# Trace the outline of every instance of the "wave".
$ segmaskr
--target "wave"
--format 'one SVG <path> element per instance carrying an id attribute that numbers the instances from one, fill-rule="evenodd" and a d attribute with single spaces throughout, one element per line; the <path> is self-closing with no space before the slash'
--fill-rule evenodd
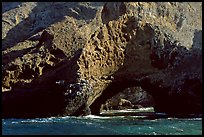
<path id="1" fill-rule="evenodd" d="M 166 118 L 169 120 L 194 120 L 199 121 L 203 119 L 199 117 L 200 118 L 179 118 L 171 117 Z"/>
<path id="2" fill-rule="evenodd" d="M 186 120 L 198 120 L 199 121 L 203 119 L 201 118 L 183 118 Z"/>
<path id="3" fill-rule="evenodd" d="M 111 113 L 117 113 L 124 112 L 122 113 L 127 112 L 154 112 L 154 108 L 152 107 L 144 107 L 146 108 L 133 109 L 129 109 L 119 110 L 114 110 L 104 111 L 100 112 L 103 114 L 104 113 L 108 113 L 106 112 Z"/>
<path id="4" fill-rule="evenodd" d="M 128 118 L 128 119 L 135 118 L 133 119 L 145 118 L 145 116 L 104 116 L 92 115 L 89 115 L 85 116 L 78 116 L 80 117 L 75 116 L 71 116 L 57 117 L 43 118 L 27 119 L 2 119 L 2 123 L 3 125 L 10 124 L 17 124 L 21 123 L 21 124 L 38 123 L 54 123 L 63 121 L 66 122 L 71 122 L 78 119 L 79 120 L 88 119 L 92 120 L 90 119 L 114 119 L 123 118 L 121 119 Z M 179 120 L 186 121 L 184 120 L 191 121 L 202 121 L 202 118 L 198 117 L 200 118 L 179 118 L 170 117 L 163 119 L 163 120 L 167 119 L 165 120 Z M 153 119 L 150 121 L 156 121 L 160 119 L 158 119 Z M 147 120 L 149 120 L 148 118 Z"/>
<path id="5" fill-rule="evenodd" d="M 109 119 L 118 118 L 122 118 L 126 116 L 113 116 L 115 117 L 111 116 L 104 116 L 90 115 L 86 115 L 88 116 L 84 116 L 81 118 L 85 118 L 96 119 Z"/>

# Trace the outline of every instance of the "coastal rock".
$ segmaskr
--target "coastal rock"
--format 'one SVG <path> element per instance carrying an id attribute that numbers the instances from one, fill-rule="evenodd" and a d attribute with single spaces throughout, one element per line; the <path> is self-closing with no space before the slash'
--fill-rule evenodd
<path id="1" fill-rule="evenodd" d="M 2 88 L 12 90 L 3 92 L 3 116 L 8 116 L 7 113 L 13 112 L 13 116 L 19 117 L 28 110 L 22 104 L 33 104 L 26 99 L 27 93 L 30 98 L 37 98 L 41 93 L 49 98 L 42 97 L 42 101 L 48 102 L 42 106 L 38 104 L 31 106 L 35 108 L 32 112 L 32 116 L 40 116 L 38 109 L 44 110 L 49 105 L 47 112 L 41 116 L 69 115 L 99 114 L 101 105 L 118 93 L 129 87 L 140 87 L 153 97 L 155 104 L 155 111 L 168 113 L 174 115 L 178 114 L 185 115 L 193 113 L 201 114 L 202 81 L 202 3 L 196 2 L 122 2 L 72 2 L 68 3 L 64 2 L 23 2 L 21 3 L 3 3 L 2 18 Z M 66 97 L 69 97 L 67 90 L 58 88 L 59 84 L 59 80 L 63 80 L 67 83 L 71 83 L 75 86 L 83 80 L 88 81 L 88 85 L 92 88 L 93 93 L 86 92 L 80 96 L 75 96 L 73 100 L 68 99 L 66 104 Z M 60 109 L 53 112 L 50 106 L 57 104 Z M 19 101 L 13 101 L 14 98 L 21 98 L 21 104 L 9 103 Z M 59 93 L 59 96 L 51 96 Z M 18 111 L 13 108 L 19 108 Z M 31 100 L 34 102 L 38 100 Z"/>

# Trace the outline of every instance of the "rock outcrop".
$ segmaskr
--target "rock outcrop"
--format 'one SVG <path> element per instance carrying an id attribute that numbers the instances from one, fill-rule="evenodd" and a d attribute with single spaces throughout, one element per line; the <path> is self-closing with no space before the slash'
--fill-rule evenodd
<path id="1" fill-rule="evenodd" d="M 10 91 L 3 92 L 3 117 L 22 117 L 22 113 L 29 113 L 28 117 L 40 117 L 62 115 L 74 115 L 99 114 L 101 105 L 108 99 L 127 88 L 138 86 L 153 96 L 155 103 L 155 111 L 160 112 L 165 112 L 174 116 L 179 115 L 200 114 L 202 106 L 202 42 L 202 3 L 196 2 L 127 2 L 72 2 L 68 3 L 64 2 L 40 2 L 42 3 L 33 2 L 29 3 L 24 2 L 20 3 L 3 3 L 2 18 L 2 90 L 10 89 Z M 77 90 L 67 88 L 71 83 L 75 85 L 86 80 L 86 87 L 91 87 L 91 90 L 84 88 L 79 89 L 82 95 L 74 97 L 73 100 L 65 101 L 69 91 L 77 96 Z M 31 104 L 34 109 L 30 112 L 30 107 L 23 107 L 23 104 Z M 30 102 L 26 97 L 33 98 Z M 45 109 L 46 113 L 41 115 Z M 45 106 L 49 106 L 47 110 Z"/>

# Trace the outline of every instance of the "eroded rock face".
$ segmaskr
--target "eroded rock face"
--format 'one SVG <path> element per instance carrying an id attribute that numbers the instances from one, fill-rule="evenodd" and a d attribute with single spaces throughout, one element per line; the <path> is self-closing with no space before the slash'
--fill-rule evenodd
<path id="1" fill-rule="evenodd" d="M 8 3 L 3 4 L 5 7 L 2 14 L 2 50 L 2 89 L 11 88 L 11 92 L 15 92 L 23 90 L 30 90 L 37 95 L 39 90 L 43 89 L 43 94 L 47 94 L 45 91 L 56 93 L 59 85 L 55 81 L 64 80 L 68 83 L 77 83 L 84 79 L 92 89 L 93 93 L 88 95 L 85 91 L 86 100 L 82 101 L 78 101 L 80 97 L 74 101 L 74 99 L 66 103 L 66 96 L 62 96 L 64 106 L 59 108 L 66 110 L 58 113 L 60 115 L 77 115 L 89 113 L 89 107 L 92 114 L 100 114 L 100 107 L 107 99 L 129 87 L 140 86 L 154 98 L 155 102 L 155 110 L 159 112 L 166 112 L 173 115 L 180 114 L 201 113 L 202 69 L 202 12 L 202 7 L 201 3 L 153 2 L 125 2 L 95 3 L 83 2 L 63 3 L 59 2 L 49 3 L 24 3 L 14 3 L 10 8 Z M 63 90 L 59 92 L 64 94 Z M 51 115 L 57 115 L 57 112 Z"/>
<path id="2" fill-rule="evenodd" d="M 70 84 L 65 81 L 57 81 L 57 85 L 58 83 L 64 90 L 64 94 L 63 92 L 64 97 L 64 101 L 66 105 L 67 104 L 65 108 L 65 113 L 64 111 L 63 115 L 69 115 L 70 113 L 74 115 L 84 115 L 91 114 L 90 110 L 86 110 L 87 105 L 88 107 L 87 101 L 88 97 L 92 95 L 93 94 L 93 90 L 91 86 L 88 81 L 82 79 L 77 83 Z M 83 112 L 80 107 L 84 107 L 84 108 Z M 80 108 L 80 109 L 76 111 L 76 108 Z M 80 112 L 77 112 L 78 111 Z"/>

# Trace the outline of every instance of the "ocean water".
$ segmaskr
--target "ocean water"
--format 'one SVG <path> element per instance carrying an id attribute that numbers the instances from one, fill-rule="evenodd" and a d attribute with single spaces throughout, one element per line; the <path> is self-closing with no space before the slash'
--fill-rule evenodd
<path id="1" fill-rule="evenodd" d="M 2 134 L 5 135 L 202 135 L 202 118 L 179 119 L 177 118 L 166 118 L 151 120 L 143 119 L 139 119 L 135 116 L 117 116 L 111 117 L 105 116 L 101 116 L 87 115 L 89 116 L 79 117 L 70 116 L 62 117 L 41 118 L 29 119 L 2 119 Z"/>

